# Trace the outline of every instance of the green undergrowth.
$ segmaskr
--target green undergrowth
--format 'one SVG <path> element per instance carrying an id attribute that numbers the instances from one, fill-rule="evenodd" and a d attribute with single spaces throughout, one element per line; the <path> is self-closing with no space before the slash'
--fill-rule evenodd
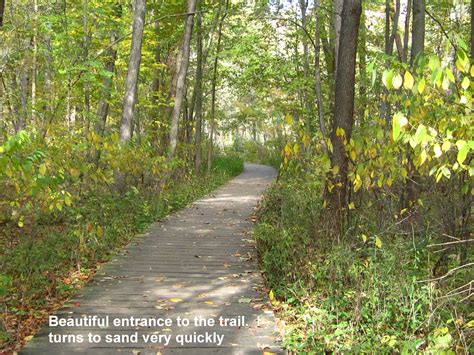
<path id="1" fill-rule="evenodd" d="M 281 153 L 283 145 L 282 140 L 276 139 L 262 143 L 252 140 L 248 140 L 240 138 L 234 141 L 233 145 L 226 147 L 226 153 L 238 157 L 246 162 L 268 165 L 278 169 L 281 163 Z"/>
<path id="2" fill-rule="evenodd" d="M 119 249 L 130 242 L 136 234 L 142 232 L 153 222 L 187 205 L 191 202 L 209 193 L 243 170 L 243 161 L 234 157 L 219 156 L 215 158 L 211 174 L 197 178 L 187 173 L 174 183 L 170 183 L 159 194 L 149 190 L 132 187 L 122 196 L 110 190 L 93 190 L 83 195 L 79 201 L 59 218 L 52 220 L 46 215 L 41 218 L 34 230 L 25 230 L 21 238 L 11 244 L 6 243 L 0 262 L 2 269 L 2 283 L 5 305 L 3 312 L 4 319 L 16 316 L 18 323 L 41 315 L 41 310 L 50 306 L 56 301 L 68 297 L 80 281 L 81 273 L 90 275 L 90 269 L 94 269 L 97 264 L 108 260 Z M 1 332 L 2 342 L 7 343 L 14 341 L 19 336 L 5 330 Z"/>
<path id="3" fill-rule="evenodd" d="M 426 246 L 434 241 L 435 232 L 430 227 L 416 233 L 408 233 L 397 226 L 396 220 L 387 221 L 382 227 L 375 209 L 368 204 L 363 209 L 353 211 L 347 232 L 338 241 L 325 236 L 318 223 L 322 212 L 322 192 L 321 179 L 306 173 L 289 175 L 282 173 L 279 180 L 267 193 L 259 209 L 258 222 L 254 232 L 258 248 L 261 266 L 264 272 L 273 305 L 284 325 L 283 335 L 285 348 L 297 353 L 349 352 L 354 353 L 413 353 L 417 352 L 438 353 L 466 353 L 472 338 L 473 316 L 466 303 L 459 303 L 459 299 L 442 298 L 449 290 L 470 280 L 467 272 L 461 272 L 453 279 L 446 279 L 441 283 L 421 282 L 434 276 L 430 273 L 437 259 Z M 454 259 L 450 269 L 456 265 Z"/>

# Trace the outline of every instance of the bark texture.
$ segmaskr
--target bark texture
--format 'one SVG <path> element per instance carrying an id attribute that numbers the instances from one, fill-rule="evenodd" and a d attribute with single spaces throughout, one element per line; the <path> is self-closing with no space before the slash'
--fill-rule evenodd
<path id="1" fill-rule="evenodd" d="M 132 134 L 134 110 L 136 102 L 136 93 L 138 86 L 138 78 L 141 59 L 141 53 L 145 16 L 145 0 L 136 0 L 134 9 L 133 30 L 130 56 L 127 75 L 125 85 L 125 93 L 122 114 L 120 129 L 120 140 L 122 143 L 127 142 L 131 139 Z"/>

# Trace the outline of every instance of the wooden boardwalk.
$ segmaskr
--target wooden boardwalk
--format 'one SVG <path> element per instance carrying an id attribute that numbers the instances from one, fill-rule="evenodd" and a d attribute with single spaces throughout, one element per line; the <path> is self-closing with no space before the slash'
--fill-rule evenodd
<path id="1" fill-rule="evenodd" d="M 264 352 L 283 353 L 278 344 L 278 335 L 275 330 L 274 316 L 269 305 L 266 293 L 262 291 L 262 278 L 257 266 L 255 246 L 249 233 L 252 223 L 249 218 L 261 194 L 277 174 L 274 170 L 266 166 L 246 164 L 244 172 L 208 197 L 198 201 L 160 222 L 154 224 L 111 261 L 102 267 L 93 280 L 62 308 L 57 313 L 58 319 L 74 319 L 92 317 L 105 321 L 108 315 L 109 325 L 100 325 L 92 320 L 88 326 L 58 327 L 48 323 L 23 349 L 21 354 L 67 354 L 71 353 L 104 354 L 166 354 L 170 353 L 193 354 L 260 354 Z M 113 322 L 123 318 L 128 321 L 132 316 L 136 318 L 170 318 L 173 324 L 169 326 L 165 325 L 134 324 L 114 326 Z M 196 317 L 207 320 L 212 319 L 218 324 L 213 326 L 195 323 Z M 177 317 L 189 319 L 189 326 L 177 326 Z M 89 343 L 89 334 L 94 335 L 98 343 Z M 221 326 L 218 321 L 227 322 L 226 326 Z M 84 338 L 79 344 L 79 334 Z"/>

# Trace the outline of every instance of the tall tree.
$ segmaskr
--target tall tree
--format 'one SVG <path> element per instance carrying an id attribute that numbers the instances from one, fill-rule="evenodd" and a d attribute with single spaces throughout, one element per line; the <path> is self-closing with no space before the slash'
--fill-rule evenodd
<path id="1" fill-rule="evenodd" d="M 174 157 L 176 151 L 178 136 L 178 127 L 183 101 L 185 89 L 185 85 L 188 68 L 190 49 L 190 42 L 192 34 L 195 10 L 196 8 L 196 0 L 188 0 L 187 7 L 186 23 L 181 52 L 181 63 L 179 63 L 179 67 L 176 85 L 176 95 L 173 109 L 171 117 L 171 127 L 169 137 L 170 143 L 169 152 L 168 154 L 170 158 Z"/>
<path id="2" fill-rule="evenodd" d="M 0 0 L 0 27 L 4 26 L 3 25 L 4 15 L 5 4 L 5 0 Z"/>
<path id="3" fill-rule="evenodd" d="M 195 130 L 195 155 L 194 168 L 195 174 L 199 174 L 201 170 L 201 143 L 202 121 L 202 91 L 203 69 L 203 60 L 202 31 L 202 16 L 200 12 L 197 16 L 197 46 L 196 50 L 197 54 L 196 71 L 196 83 L 194 91 L 195 97 L 195 123 L 196 121 Z"/>
<path id="4" fill-rule="evenodd" d="M 136 0 L 134 10 L 132 42 L 127 75 L 125 83 L 125 92 L 120 129 L 120 142 L 126 142 L 130 140 L 132 135 L 134 108 L 135 108 L 138 85 L 138 80 L 141 57 L 141 53 L 146 7 L 146 0 Z"/>
<path id="5" fill-rule="evenodd" d="M 416 57 L 424 51 L 425 35 L 425 0 L 413 0 L 413 3 L 412 7 L 413 11 L 412 28 L 412 38 L 411 61 L 412 65 L 415 61 Z"/>
<path id="6" fill-rule="evenodd" d="M 471 25 L 470 42 L 471 60 L 474 60 L 474 0 L 471 0 L 471 20 L 470 18 Z"/>
<path id="7" fill-rule="evenodd" d="M 102 85 L 103 87 L 98 106 L 97 115 L 97 122 L 95 130 L 99 135 L 103 134 L 106 125 L 109 108 L 109 103 L 112 91 L 113 77 L 115 73 L 115 65 L 117 57 L 117 50 L 115 44 L 118 38 L 119 33 L 118 30 L 118 24 L 114 22 L 110 37 L 110 43 L 106 53 L 105 69 L 108 74 L 103 79 Z M 117 21 L 121 16 L 122 12 L 122 8 L 121 4 L 117 2 L 114 9 L 114 17 Z"/>
<path id="8" fill-rule="evenodd" d="M 225 10 L 222 16 L 219 24 L 217 36 L 216 53 L 215 53 L 211 89 L 211 110 L 209 123 L 210 127 L 210 132 L 207 159 L 207 172 L 210 173 L 212 165 L 213 151 L 213 142 L 215 130 L 215 113 L 216 97 L 217 77 L 219 54 L 221 49 L 222 29 L 225 18 L 226 18 L 229 4 L 229 0 L 226 0 Z"/>
<path id="9" fill-rule="evenodd" d="M 332 130 L 330 137 L 333 149 L 331 160 L 332 169 L 333 173 L 329 180 L 326 190 L 328 192 L 327 201 L 330 209 L 335 211 L 336 223 L 342 224 L 342 211 L 346 204 L 346 197 L 348 166 L 348 159 L 345 149 L 345 142 L 349 141 L 351 137 L 354 120 L 355 71 L 357 46 L 358 33 L 360 18 L 362 10 L 361 0 L 344 0 L 342 16 L 340 40 L 336 78 L 335 100 Z M 341 226 L 337 224 L 337 229 Z"/>
<path id="10" fill-rule="evenodd" d="M 321 88 L 321 75 L 320 64 L 321 42 L 321 29 L 320 6 L 320 0 L 315 0 L 315 15 L 316 19 L 315 24 L 315 55 L 314 62 L 315 78 L 314 82 L 315 88 L 316 101 L 318 109 L 319 126 L 321 132 L 323 145 L 325 146 L 325 139 L 327 136 L 327 131 L 324 116 L 323 100 Z"/>

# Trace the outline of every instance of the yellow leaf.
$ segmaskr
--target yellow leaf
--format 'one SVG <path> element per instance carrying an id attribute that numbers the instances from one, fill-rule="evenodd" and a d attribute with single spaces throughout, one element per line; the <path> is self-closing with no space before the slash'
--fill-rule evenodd
<path id="1" fill-rule="evenodd" d="M 269 295 L 270 302 L 271 300 L 272 302 L 275 298 L 273 291 L 274 290 L 270 290 Z"/>
<path id="2" fill-rule="evenodd" d="M 406 71 L 404 75 L 404 88 L 408 90 L 411 90 L 414 84 L 414 79 L 412 75 L 409 71 Z"/>
<path id="3" fill-rule="evenodd" d="M 292 125 L 293 121 L 293 120 L 290 114 L 287 114 L 285 117 L 285 119 L 288 125 Z"/>
<path id="4" fill-rule="evenodd" d="M 209 305 L 213 305 L 214 303 L 211 301 L 205 301 L 204 303 Z"/>
<path id="5" fill-rule="evenodd" d="M 24 225 L 23 221 L 19 221 L 18 224 L 19 227 L 22 228 L 24 227 Z"/>
<path id="6" fill-rule="evenodd" d="M 399 89 L 402 85 L 403 80 L 400 74 L 396 73 L 398 74 L 392 79 L 392 85 L 395 89 Z"/>
<path id="7" fill-rule="evenodd" d="M 357 154 L 355 150 L 351 150 L 350 155 L 351 160 L 354 161 L 356 160 L 357 156 Z"/>
<path id="8" fill-rule="evenodd" d="M 424 92 L 426 83 L 424 78 L 423 78 L 419 81 L 418 86 L 418 88 L 417 89 L 419 94 L 422 94 Z"/>
<path id="9" fill-rule="evenodd" d="M 465 90 L 467 90 L 468 89 L 470 85 L 470 81 L 468 77 L 466 77 L 468 76 L 464 77 L 463 82 L 462 80 L 461 87 Z"/>
<path id="10" fill-rule="evenodd" d="M 368 268 L 369 264 L 369 260 L 367 259 L 366 258 L 363 262 L 364 267 L 367 268 Z"/>
<path id="11" fill-rule="evenodd" d="M 170 301 L 174 303 L 177 303 L 182 301 L 182 299 L 178 298 L 171 298 Z"/>
<path id="12" fill-rule="evenodd" d="M 361 235 L 363 236 L 361 236 L 364 243 L 367 241 L 368 237 L 364 234 Z"/>
<path id="13" fill-rule="evenodd" d="M 72 204 L 72 200 L 70 196 L 66 196 L 64 200 L 64 201 L 67 206 L 71 206 Z"/>
<path id="14" fill-rule="evenodd" d="M 4 153 L 4 147 L 2 146 L 0 146 L 0 153 Z"/>
<path id="15" fill-rule="evenodd" d="M 451 143 L 449 141 L 445 141 L 442 145 L 441 149 L 445 152 L 449 151 L 451 147 Z"/>
<path id="16" fill-rule="evenodd" d="M 380 238 L 378 237 L 376 237 L 375 242 L 375 244 L 377 248 L 381 248 L 382 246 L 382 242 Z"/>
<path id="17" fill-rule="evenodd" d="M 348 206 L 349 210 L 352 210 L 356 208 L 354 202 L 350 202 Z"/>
<path id="18" fill-rule="evenodd" d="M 104 233 L 103 232 L 103 228 L 100 226 L 99 225 L 96 229 L 96 234 L 98 237 L 102 237 Z"/>

